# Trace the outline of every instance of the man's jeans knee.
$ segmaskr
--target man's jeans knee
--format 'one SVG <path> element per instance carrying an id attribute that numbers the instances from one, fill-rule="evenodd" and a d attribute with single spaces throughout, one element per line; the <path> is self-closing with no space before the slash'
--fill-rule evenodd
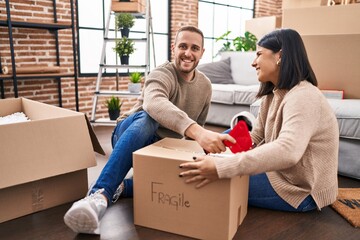
<path id="1" fill-rule="evenodd" d="M 99 189 L 103 188 L 105 189 L 104 193 L 109 200 L 111 201 L 113 195 L 117 188 L 124 179 L 132 166 L 132 153 L 137 150 L 153 143 L 160 139 L 156 134 L 159 124 L 144 111 L 140 111 L 130 115 L 125 119 L 118 123 L 113 132 L 111 142 L 112 142 L 113 150 L 97 181 L 91 191 L 94 192 Z"/>
<path id="2" fill-rule="evenodd" d="M 149 116 L 145 111 L 139 111 L 129 116 L 125 119 L 118 123 L 113 132 L 111 140 L 112 146 L 114 148 L 117 142 L 125 131 L 131 126 L 130 130 L 131 130 L 136 137 L 137 139 L 140 135 L 144 139 L 153 138 L 157 129 L 158 129 L 159 125 L 156 121 Z"/>

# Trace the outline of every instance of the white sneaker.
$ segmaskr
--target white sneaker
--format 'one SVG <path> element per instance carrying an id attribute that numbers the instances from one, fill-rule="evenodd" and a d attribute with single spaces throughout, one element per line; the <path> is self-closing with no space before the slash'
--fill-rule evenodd
<path id="1" fill-rule="evenodd" d="M 65 224 L 75 232 L 79 233 L 96 234 L 100 234 L 99 223 L 105 212 L 107 207 L 107 202 L 106 198 L 102 193 L 105 189 L 100 189 L 94 193 L 74 203 L 64 216 L 64 220 Z"/>

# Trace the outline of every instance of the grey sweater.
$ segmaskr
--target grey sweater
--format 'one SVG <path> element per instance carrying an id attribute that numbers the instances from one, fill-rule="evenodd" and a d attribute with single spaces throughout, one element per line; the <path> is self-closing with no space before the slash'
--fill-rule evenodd
<path id="1" fill-rule="evenodd" d="M 251 175 L 266 172 L 272 186 L 279 196 L 296 209 L 309 194 L 313 197 L 319 209 L 332 203 L 336 200 L 338 186 L 337 179 L 339 132 L 336 118 L 326 99 L 318 88 L 306 81 L 302 82 L 290 90 L 276 90 L 271 94 L 264 97 L 260 107 L 259 115 L 251 136 L 257 147 L 252 150 L 240 153 L 231 158 L 217 159 L 215 164 L 220 178 L 228 178 L 238 175 Z"/>
<path id="2" fill-rule="evenodd" d="M 183 138 L 185 131 L 191 124 L 197 123 L 202 127 L 205 123 L 208 112 L 212 93 L 210 80 L 206 76 L 195 69 L 195 77 L 189 82 L 178 77 L 173 63 L 166 62 L 152 71 L 147 77 L 143 91 L 137 102 L 132 109 L 121 116 L 118 121 L 122 120 L 131 114 L 139 111 L 144 110 L 155 120 L 161 125 L 157 133 L 161 137 L 168 137 Z"/>

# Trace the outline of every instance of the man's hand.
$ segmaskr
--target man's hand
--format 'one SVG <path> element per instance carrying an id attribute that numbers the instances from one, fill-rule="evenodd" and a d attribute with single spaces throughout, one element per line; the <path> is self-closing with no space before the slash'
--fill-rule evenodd
<path id="1" fill-rule="evenodd" d="M 232 143 L 236 143 L 236 140 L 234 138 L 227 134 L 222 134 L 207 130 L 201 127 L 201 126 L 197 124 L 193 124 L 185 131 L 185 135 L 197 141 L 202 148 L 206 151 L 212 153 L 220 153 L 225 151 L 226 147 L 223 142 L 224 140 L 228 140 Z"/>
<path id="2" fill-rule="evenodd" d="M 197 156 L 199 157 L 194 157 L 195 162 L 189 162 L 181 164 L 179 167 L 182 168 L 190 169 L 179 174 L 180 177 L 187 177 L 187 178 L 184 183 L 200 182 L 194 186 L 197 188 L 199 188 L 204 186 L 209 183 L 219 179 L 213 158 L 214 157 L 208 156 Z"/>

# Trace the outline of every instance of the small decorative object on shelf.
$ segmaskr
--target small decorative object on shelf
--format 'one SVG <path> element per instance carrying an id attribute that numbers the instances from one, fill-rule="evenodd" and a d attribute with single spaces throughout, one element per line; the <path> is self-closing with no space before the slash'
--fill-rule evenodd
<path id="1" fill-rule="evenodd" d="M 130 79 L 130 83 L 128 84 L 128 88 L 129 92 L 133 93 L 137 93 L 141 91 L 141 86 L 142 74 L 138 72 L 134 72 L 129 74 Z"/>
<path id="2" fill-rule="evenodd" d="M 129 37 L 129 33 L 131 28 L 134 26 L 134 17 L 132 14 L 128 13 L 120 13 L 116 16 L 116 20 L 115 24 L 117 29 L 121 31 L 121 36 L 124 37 Z"/>
<path id="3" fill-rule="evenodd" d="M 112 11 L 117 13 L 119 12 L 138 13 L 145 14 L 146 10 L 146 0 L 112 0 L 111 3 L 111 9 Z"/>
<path id="4" fill-rule="evenodd" d="M 119 117 L 120 113 L 120 109 L 122 105 L 122 102 L 120 98 L 112 96 L 111 98 L 107 99 L 106 98 L 105 105 L 108 109 L 109 116 L 110 120 L 115 120 Z"/>
<path id="5" fill-rule="evenodd" d="M 112 49 L 119 55 L 120 59 L 122 65 L 128 65 L 129 63 L 129 55 L 133 53 L 135 50 L 134 46 L 134 42 L 132 40 L 125 37 L 122 38 L 116 41 L 116 45 L 115 48 Z"/>

